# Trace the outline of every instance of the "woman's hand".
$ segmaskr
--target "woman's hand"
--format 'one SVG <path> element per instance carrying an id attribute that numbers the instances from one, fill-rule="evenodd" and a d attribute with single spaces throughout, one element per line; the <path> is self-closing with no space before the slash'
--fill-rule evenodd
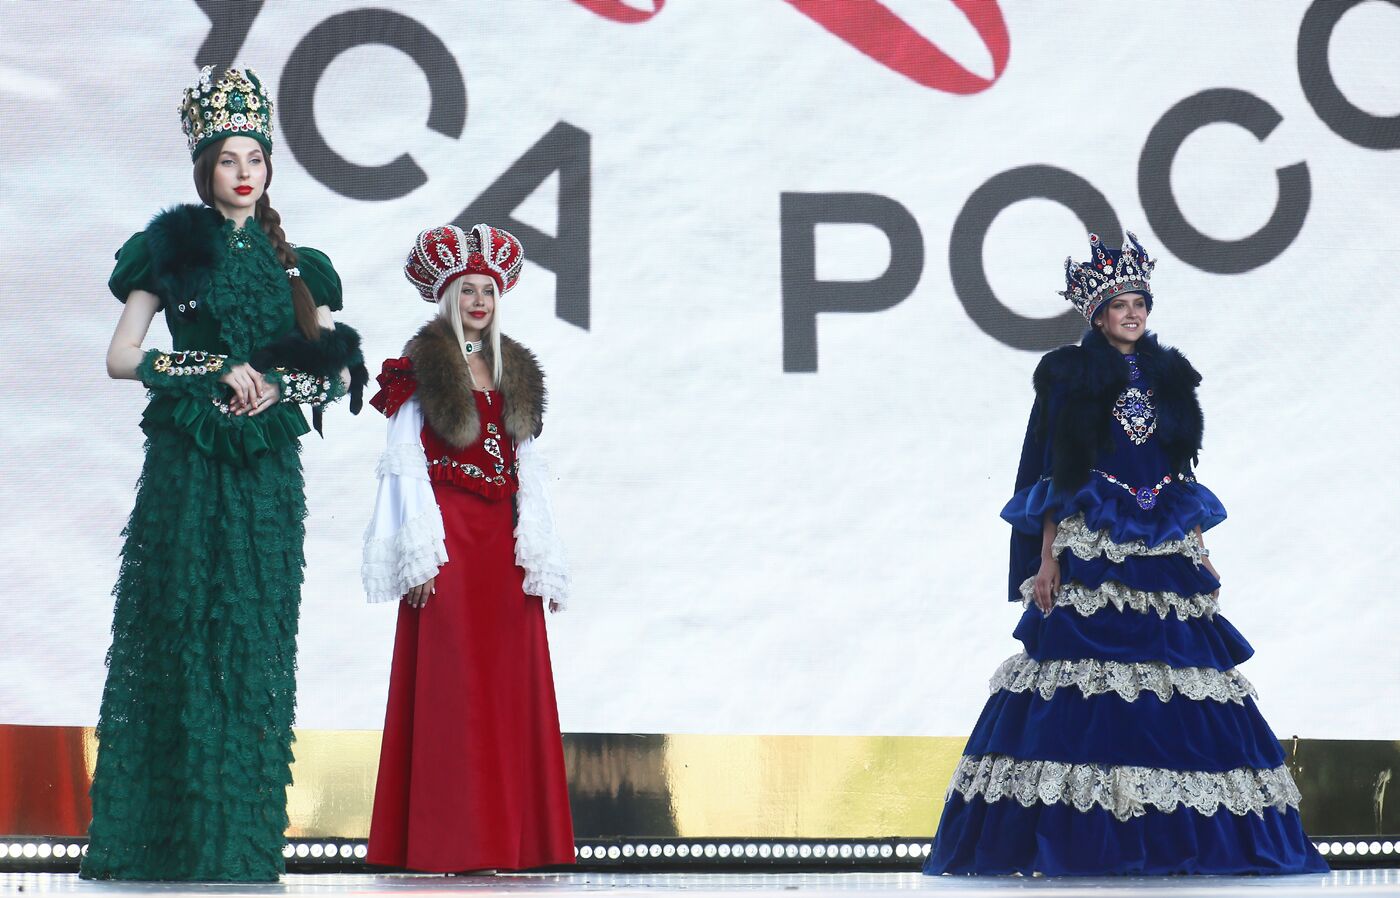
<path id="1" fill-rule="evenodd" d="M 435 593 L 435 577 L 431 577 L 424 583 L 414 587 L 405 594 L 403 599 L 411 608 L 420 609 L 424 607 L 430 595 Z"/>
<path id="2" fill-rule="evenodd" d="M 281 389 L 279 385 L 266 379 L 264 375 L 258 375 L 262 388 L 261 396 L 258 401 L 247 413 L 250 417 L 255 416 L 269 409 L 281 399 Z"/>
<path id="3" fill-rule="evenodd" d="M 265 391 L 270 386 L 260 372 L 247 363 L 232 367 L 226 374 L 219 378 L 220 382 L 230 387 L 234 394 L 230 407 L 234 414 L 242 414 L 263 404 L 262 398 Z"/>
<path id="4" fill-rule="evenodd" d="M 1043 556 L 1040 567 L 1033 584 L 1035 603 L 1044 615 L 1049 615 L 1053 609 L 1056 594 L 1060 585 L 1060 566 L 1057 558 L 1050 556 Z"/>

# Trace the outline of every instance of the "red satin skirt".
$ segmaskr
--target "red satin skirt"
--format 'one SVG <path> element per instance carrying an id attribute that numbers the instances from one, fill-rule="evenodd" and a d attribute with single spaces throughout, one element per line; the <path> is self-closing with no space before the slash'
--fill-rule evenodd
<path id="1" fill-rule="evenodd" d="M 515 563 L 511 503 L 508 499 L 491 501 L 457 487 L 434 483 L 436 499 L 443 515 L 449 561 L 438 571 L 435 593 L 420 611 L 400 602 L 385 725 L 367 856 L 369 863 L 429 872 L 452 872 L 493 868 L 511 870 L 575 863 L 574 844 L 562 746 L 542 602 L 522 592 L 523 572 Z"/>

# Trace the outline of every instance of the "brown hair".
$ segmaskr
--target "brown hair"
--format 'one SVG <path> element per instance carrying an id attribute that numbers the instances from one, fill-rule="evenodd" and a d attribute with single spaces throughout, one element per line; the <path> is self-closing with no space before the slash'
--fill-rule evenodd
<path id="1" fill-rule="evenodd" d="M 267 190 L 270 186 L 273 174 L 270 152 L 264 150 L 264 163 L 266 178 L 263 192 L 255 205 L 254 216 L 271 243 L 283 268 L 288 269 L 298 267 L 298 257 L 295 250 L 287 241 L 281 225 L 281 216 L 271 205 Z M 321 328 L 317 318 L 317 308 L 309 289 L 300 276 L 290 276 L 293 305 L 297 326 L 304 336 L 311 340 L 319 340 Z M 193 176 L 198 196 L 208 207 L 215 208 L 213 185 L 213 176 L 225 139 L 208 145 L 194 161 Z"/>

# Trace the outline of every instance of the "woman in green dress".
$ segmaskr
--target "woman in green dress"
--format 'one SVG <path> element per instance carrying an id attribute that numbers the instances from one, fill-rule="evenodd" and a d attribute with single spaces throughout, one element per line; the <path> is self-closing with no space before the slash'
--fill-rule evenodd
<path id="1" fill-rule="evenodd" d="M 303 565 L 305 503 L 298 439 L 311 429 L 298 405 L 324 406 L 349 391 L 354 412 L 365 380 L 357 333 L 329 318 L 341 305 L 340 280 L 324 253 L 288 243 L 270 201 L 272 105 L 252 70 L 216 73 L 206 67 L 180 107 L 202 205 L 179 206 L 162 212 L 122 246 L 108 287 L 125 305 L 106 359 L 111 378 L 141 380 L 152 397 L 140 424 L 146 435 L 145 460 L 123 547 L 100 723 L 90 842 L 80 875 L 90 879 L 272 881 L 283 872 L 294 702 L 296 640 Z M 163 312 L 174 343 L 169 351 L 142 347 L 156 313 Z"/>

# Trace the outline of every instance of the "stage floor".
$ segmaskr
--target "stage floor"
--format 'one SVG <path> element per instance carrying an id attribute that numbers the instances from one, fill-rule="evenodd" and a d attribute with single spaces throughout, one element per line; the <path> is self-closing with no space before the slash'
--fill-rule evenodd
<path id="1" fill-rule="evenodd" d="M 1186 877 L 1059 879 L 925 877 L 915 873 L 686 874 L 594 873 L 454 877 L 399 875 L 343 874 L 287 875 L 281 883 L 261 885 L 94 883 L 79 880 L 75 874 L 43 873 L 0 873 L 0 894 L 55 893 L 101 895 L 299 895 L 414 896 L 438 894 L 515 895 L 524 898 L 615 898 L 681 893 L 692 898 L 772 891 L 801 894 L 799 898 L 828 896 L 885 895 L 921 891 L 940 895 L 1021 896 L 1039 892 L 1062 898 L 1085 896 L 1107 898 L 1157 893 L 1173 898 L 1188 896 L 1231 898 L 1238 896 L 1307 896 L 1341 892 L 1347 896 L 1400 895 L 1400 869 L 1345 870 L 1317 876 L 1267 877 Z"/>

